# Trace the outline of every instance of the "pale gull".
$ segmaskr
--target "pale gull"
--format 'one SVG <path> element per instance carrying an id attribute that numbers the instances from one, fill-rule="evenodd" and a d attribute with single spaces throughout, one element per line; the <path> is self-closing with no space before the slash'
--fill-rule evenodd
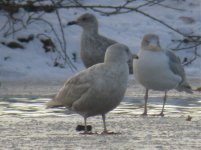
<path id="1" fill-rule="evenodd" d="M 119 105 L 124 96 L 127 86 L 129 71 L 128 67 L 127 62 L 130 58 L 136 55 L 132 55 L 127 46 L 117 43 L 108 48 L 103 63 L 96 64 L 81 72 L 80 72 L 68 80 L 60 90 L 54 99 L 48 102 L 47 105 L 48 108 L 60 106 L 64 106 L 71 109 L 79 114 L 84 117 L 85 133 L 89 133 L 87 130 L 87 124 L 86 122 L 88 117 L 98 115 L 102 115 L 104 129 L 103 133 L 109 133 L 106 128 L 105 119 L 105 114 L 107 113 Z"/>
<path id="2" fill-rule="evenodd" d="M 179 91 L 184 91 L 190 93 L 192 93 L 191 87 L 189 85 L 186 80 L 186 76 L 182 65 L 179 58 L 173 52 L 169 50 L 163 50 L 160 46 L 159 38 L 157 35 L 153 34 L 146 34 L 143 38 L 141 45 L 141 50 L 140 50 L 138 55 L 139 59 L 134 59 L 133 64 L 134 75 L 136 80 L 143 86 L 146 88 L 145 97 L 144 111 L 143 115 L 147 115 L 147 107 L 148 93 L 150 89 L 160 91 L 164 91 L 165 93 L 164 97 L 162 110 L 160 114 L 159 115 L 163 116 L 164 114 L 164 107 L 166 102 L 167 96 L 167 92 L 172 89 L 175 89 Z"/>
<path id="3" fill-rule="evenodd" d="M 104 61 L 104 57 L 106 50 L 109 46 L 114 44 L 117 43 L 117 42 L 113 40 L 99 34 L 98 29 L 98 21 L 94 15 L 89 13 L 86 13 L 82 15 L 75 21 L 72 21 L 67 24 L 70 25 L 78 25 L 82 27 L 83 29 L 83 31 L 81 37 L 81 48 L 80 52 L 81 58 L 86 68 L 87 68 L 95 64 L 100 63 Z M 131 74 L 132 72 L 132 60 L 130 60 L 129 63 L 129 68 Z"/>

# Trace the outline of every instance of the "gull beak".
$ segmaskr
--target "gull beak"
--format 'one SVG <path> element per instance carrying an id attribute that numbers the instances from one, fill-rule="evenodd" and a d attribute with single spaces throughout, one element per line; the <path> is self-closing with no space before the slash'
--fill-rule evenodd
<path id="1" fill-rule="evenodd" d="M 138 55 L 134 54 L 132 56 L 133 59 L 139 59 Z"/>
<path id="2" fill-rule="evenodd" d="M 68 25 L 73 25 L 77 24 L 77 21 L 71 21 L 66 24 Z"/>

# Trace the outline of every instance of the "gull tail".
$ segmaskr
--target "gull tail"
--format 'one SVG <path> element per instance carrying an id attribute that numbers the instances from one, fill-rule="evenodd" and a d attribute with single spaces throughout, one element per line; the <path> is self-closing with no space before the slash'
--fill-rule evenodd
<path id="1" fill-rule="evenodd" d="M 181 83 L 176 89 L 177 90 L 180 92 L 184 91 L 188 93 L 193 93 L 191 86 L 185 81 Z"/>
<path id="2" fill-rule="evenodd" d="M 46 103 L 46 108 L 52 108 L 59 107 L 63 106 L 60 102 L 55 100 L 55 99 L 52 100 Z"/>

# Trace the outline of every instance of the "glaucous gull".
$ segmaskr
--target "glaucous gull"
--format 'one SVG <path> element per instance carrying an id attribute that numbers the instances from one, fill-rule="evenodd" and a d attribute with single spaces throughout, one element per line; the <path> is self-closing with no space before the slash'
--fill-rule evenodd
<path id="1" fill-rule="evenodd" d="M 87 118 L 91 116 L 102 115 L 102 117 L 104 128 L 103 133 L 109 133 L 106 128 L 105 118 L 105 114 L 117 107 L 123 98 L 126 90 L 129 72 L 127 61 L 132 57 L 137 57 L 136 55 L 132 55 L 127 46 L 117 43 L 109 47 L 108 47 L 105 55 L 104 62 L 92 66 L 85 70 L 80 72 L 69 79 L 60 90 L 54 99 L 47 103 L 47 108 L 55 107 L 64 106 L 71 109 L 79 114 L 84 117 L 85 133 L 89 133 L 87 130 Z"/>

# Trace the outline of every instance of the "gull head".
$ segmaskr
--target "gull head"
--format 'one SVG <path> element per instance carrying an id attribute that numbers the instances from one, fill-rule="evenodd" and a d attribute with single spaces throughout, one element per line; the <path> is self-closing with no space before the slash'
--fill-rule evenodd
<path id="1" fill-rule="evenodd" d="M 141 45 L 141 48 L 144 50 L 156 51 L 160 51 L 161 49 L 160 47 L 159 36 L 155 34 L 149 33 L 151 34 L 148 34 L 144 35 Z"/>
<path id="2" fill-rule="evenodd" d="M 67 26 L 68 25 L 78 25 L 82 27 L 84 28 L 82 29 L 90 30 L 97 29 L 98 27 L 98 22 L 96 18 L 93 14 L 87 13 L 84 14 L 79 17 L 78 18 L 77 20 L 68 22 Z"/>
<path id="3" fill-rule="evenodd" d="M 112 45 L 107 48 L 105 56 L 104 62 L 108 63 L 108 62 L 121 63 L 127 63 L 130 59 L 135 58 L 137 59 L 138 58 L 137 55 L 133 55 L 130 51 L 128 47 L 126 45 L 118 43 L 116 43 Z"/>

